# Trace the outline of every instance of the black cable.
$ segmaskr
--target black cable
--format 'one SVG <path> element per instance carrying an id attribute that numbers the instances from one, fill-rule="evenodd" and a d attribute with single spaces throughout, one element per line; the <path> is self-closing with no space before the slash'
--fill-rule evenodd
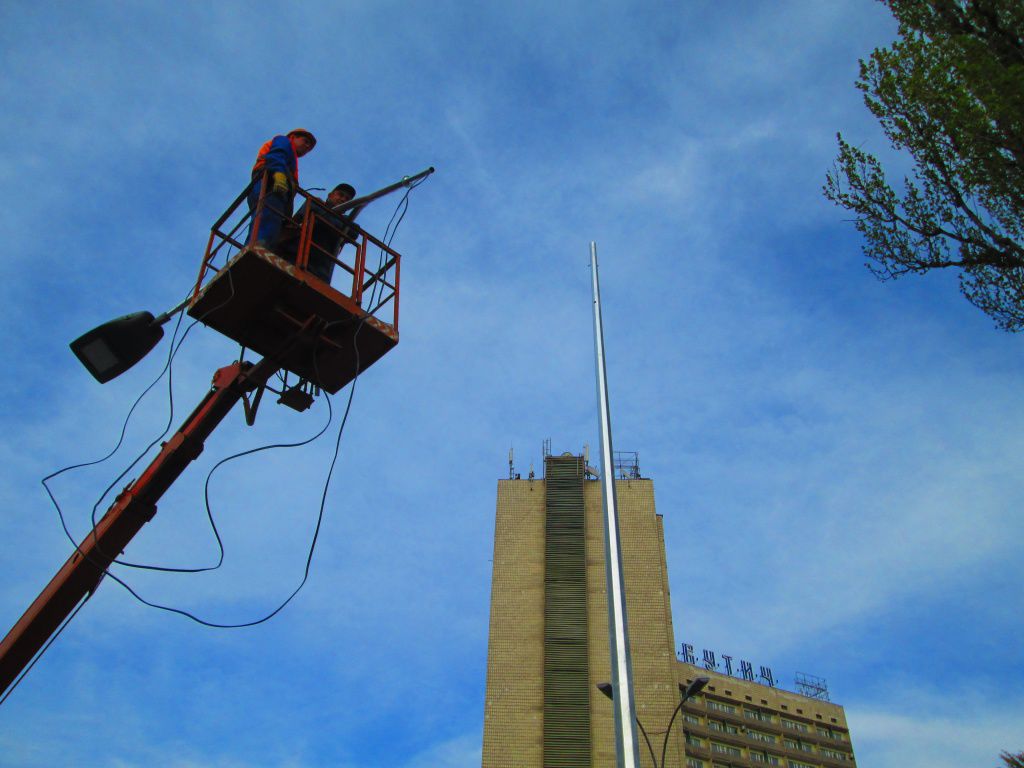
<path id="1" fill-rule="evenodd" d="M 168 420 L 161 434 L 155 438 L 105 490 L 93 507 L 91 517 L 93 538 L 96 542 L 97 513 L 100 505 L 113 488 L 120 484 L 124 477 L 163 439 L 173 426 L 174 412 L 173 379 L 173 361 L 190 331 L 207 316 L 229 304 L 235 296 L 232 273 L 228 270 L 227 274 L 229 289 L 229 296 L 219 304 L 209 309 L 191 323 L 175 346 L 172 337 L 172 351 L 165 367 L 168 377 L 168 395 L 169 409 Z M 180 568 L 165 566 L 156 566 L 112 558 L 112 563 L 139 569 L 166 572 L 201 572 L 218 568 L 223 560 L 224 551 L 221 547 L 218 565 L 198 568 Z M 212 517 L 208 509 L 208 516 L 218 545 L 222 547 L 219 535 Z M 225 264 L 230 259 L 230 246 L 225 255 Z M 97 550 L 102 553 L 97 544 Z"/>
<path id="2" fill-rule="evenodd" d="M 57 512 L 63 529 L 67 537 L 80 553 L 77 540 L 71 535 L 61 508 L 47 482 L 71 470 L 92 466 L 103 463 L 112 457 L 119 449 L 123 443 L 130 419 L 141 402 L 145 397 L 159 382 L 169 370 L 176 350 L 174 345 L 184 312 L 179 317 L 172 335 L 171 348 L 167 361 L 156 379 L 145 388 L 132 405 L 123 423 L 121 433 L 118 441 L 114 448 L 105 456 L 96 460 L 68 466 L 54 472 L 42 478 L 41 482 Z M 109 491 L 109 487 L 97 503 L 97 506 Z M 166 431 L 156 440 L 161 439 Z"/>
<path id="3" fill-rule="evenodd" d="M 139 594 L 124 581 L 112 573 L 107 572 L 111 578 L 122 586 L 137 600 L 147 606 L 183 616 L 207 627 L 225 629 L 245 628 L 258 625 L 271 619 L 283 610 L 306 584 L 322 524 L 327 494 L 340 449 L 341 438 L 345 428 L 353 400 L 356 383 L 359 377 L 361 364 L 357 340 L 360 331 L 366 320 L 365 316 L 360 322 L 353 335 L 353 344 L 356 357 L 356 373 L 352 381 L 348 400 L 339 428 L 334 450 L 321 498 L 317 520 L 307 556 L 302 579 L 288 597 L 269 613 L 258 619 L 242 623 L 228 624 L 205 620 L 185 610 L 149 601 Z M 325 399 L 332 415 L 333 413 L 330 397 L 325 391 Z M 337 321 L 327 326 L 335 325 L 346 321 Z"/>
<path id="4" fill-rule="evenodd" d="M 207 475 L 204 486 L 204 497 L 207 514 L 212 529 L 220 547 L 220 557 L 216 566 L 197 569 L 159 569 L 185 573 L 196 573 L 216 569 L 223 563 L 224 549 L 213 517 L 209 495 L 210 485 L 213 475 L 222 465 L 245 456 L 268 450 L 282 448 L 296 448 L 310 444 L 320 438 L 329 427 L 333 419 L 333 411 L 328 398 L 328 419 L 320 431 L 311 437 L 298 442 L 268 444 L 236 453 L 218 461 L 210 470 Z"/>
<path id="5" fill-rule="evenodd" d="M 382 240 L 390 249 L 391 244 L 399 226 L 404 218 L 409 206 L 408 200 L 411 191 L 426 181 L 427 176 L 408 186 L 392 215 L 385 230 Z M 378 287 L 383 297 L 383 281 L 386 275 L 381 275 L 379 279 L 375 281 L 367 306 L 374 307 L 376 302 Z M 386 262 L 386 251 L 381 247 L 377 269 L 377 273 L 381 270 Z M 395 223 L 395 216 L 399 213 L 401 209 L 401 214 Z M 392 231 L 392 223 L 394 223 L 394 228 Z"/>
<path id="6" fill-rule="evenodd" d="M 150 384 L 136 400 L 125 419 L 119 441 L 113 450 L 101 459 L 64 468 L 43 478 L 41 482 L 57 512 L 64 532 L 78 554 L 93 562 L 81 549 L 77 541 L 70 532 L 61 508 L 47 482 L 57 476 L 73 469 L 90 466 L 104 462 L 113 456 L 121 446 L 130 419 L 135 410 L 149 391 L 167 374 L 168 379 L 169 416 L 166 427 L 107 488 L 99 498 L 93 508 L 91 518 L 93 527 L 90 533 L 96 542 L 97 509 L 107 495 L 142 458 L 166 435 L 173 423 L 174 404 L 173 393 L 173 361 L 190 331 L 210 313 L 227 305 L 235 296 L 233 277 L 228 271 L 229 294 L 225 301 L 210 309 L 190 324 L 179 341 L 177 334 L 184 316 L 184 309 L 180 313 L 172 337 L 167 361 L 157 378 Z M 111 561 L 131 567 L 159 569 L 160 567 L 132 563 L 115 559 Z"/>
<path id="7" fill-rule="evenodd" d="M 62 528 L 78 554 L 95 566 L 98 565 L 90 556 L 83 552 L 80 546 L 71 534 L 62 510 L 47 482 L 65 472 L 78 468 L 99 464 L 111 458 L 122 445 L 130 419 L 135 410 L 151 389 L 158 383 L 165 373 L 168 373 L 170 407 L 169 424 L 173 421 L 173 387 L 171 379 L 172 362 L 191 329 L 209 313 L 224 306 L 232 300 L 235 294 L 232 276 L 229 271 L 228 276 L 230 293 L 225 301 L 213 308 L 189 325 L 179 341 L 177 334 L 184 316 L 184 307 L 179 308 L 179 317 L 172 335 L 168 359 L 157 378 L 148 386 L 132 405 L 124 421 L 119 439 L 113 450 L 101 459 L 67 467 L 42 478 L 41 483 L 57 512 Z M 22 672 L 0 701 L 0 705 L 7 700 L 13 690 L 18 686 L 35 664 L 63 631 L 92 594 L 90 591 L 80 602 Z M 95 511 L 99 503 L 93 508 L 93 528 L 91 532 L 94 542 L 98 541 L 96 529 Z M 169 425 L 158 438 L 146 448 L 146 452 L 167 433 Z M 122 584 L 107 568 L 103 568 L 103 574 L 110 576 Z M 104 493 L 100 500 L 108 493 L 113 484 Z M 133 567 L 141 567 L 136 564 L 124 563 Z M 221 542 L 214 526 L 215 537 Z M 139 458 L 131 464 L 136 464 Z"/>

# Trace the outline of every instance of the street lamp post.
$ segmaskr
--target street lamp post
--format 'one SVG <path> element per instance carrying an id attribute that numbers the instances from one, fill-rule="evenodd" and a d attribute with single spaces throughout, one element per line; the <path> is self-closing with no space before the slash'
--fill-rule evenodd
<path id="1" fill-rule="evenodd" d="M 649 749 L 655 768 L 666 768 L 665 762 L 668 740 L 672 725 L 675 719 L 687 700 L 701 691 L 709 682 L 709 677 L 698 677 L 686 686 L 680 683 L 679 687 L 681 698 L 672 715 L 664 734 L 660 765 L 656 757 L 649 738 L 640 719 L 636 716 L 636 721 Z M 612 684 L 606 682 L 597 684 L 597 688 L 610 700 L 614 701 L 614 692 Z"/>

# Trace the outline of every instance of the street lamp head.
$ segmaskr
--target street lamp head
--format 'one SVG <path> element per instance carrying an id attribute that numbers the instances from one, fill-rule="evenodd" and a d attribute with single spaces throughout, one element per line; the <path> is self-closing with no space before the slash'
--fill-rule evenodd
<path id="1" fill-rule="evenodd" d="M 613 700 L 613 688 L 610 682 L 602 682 L 602 683 L 595 684 L 599 691 L 606 696 L 609 700 Z"/>
<path id="2" fill-rule="evenodd" d="M 101 384 L 116 377 L 131 367 L 145 356 L 163 336 L 161 322 L 148 312 L 140 312 L 112 320 L 88 332 L 70 344 L 71 349 L 86 368 Z"/>
<path id="3" fill-rule="evenodd" d="M 679 682 L 679 689 L 684 702 L 701 691 L 711 680 L 707 677 L 698 677 L 686 686 Z"/>

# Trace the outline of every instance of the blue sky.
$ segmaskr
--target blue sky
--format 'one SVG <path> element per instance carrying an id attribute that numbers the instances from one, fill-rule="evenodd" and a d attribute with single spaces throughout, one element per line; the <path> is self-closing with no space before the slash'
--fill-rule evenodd
<path id="1" fill-rule="evenodd" d="M 1020 338 L 1004 334 L 960 297 L 951 274 L 879 285 L 863 267 L 857 232 L 819 192 L 836 151 L 836 130 L 903 170 L 853 88 L 858 58 L 893 39 L 895 24 L 881 4 L 864 1 L 730 3 L 484 3 L 293 3 L 285 11 L 235 3 L 8 3 L 0 7 L 0 120 L 9 143 L 0 175 L 11 194 L 0 214 L 5 239 L 2 330 L 8 373 L 3 382 L 0 626 L 11 626 L 70 551 L 38 479 L 60 467 L 101 457 L 113 447 L 130 404 L 162 368 L 167 343 L 120 380 L 97 386 L 66 350 L 70 339 L 116 314 L 172 307 L 193 281 L 211 223 L 246 182 L 256 148 L 272 135 L 302 124 L 317 133 L 319 146 L 301 162 L 303 185 L 324 187 L 345 179 L 367 192 L 434 164 L 438 172 L 416 193 L 394 244 L 404 253 L 401 344 L 358 382 L 310 582 L 279 618 L 251 630 L 214 630 L 141 606 L 112 581 L 105 583 L 3 708 L 0 748 L 8 765 L 353 767 L 479 766 L 495 487 L 512 445 L 524 473 L 549 436 L 556 452 L 597 445 L 587 244 L 598 242 L 616 449 L 638 451 L 664 520 L 677 640 L 769 665 L 787 688 L 797 670 L 824 677 L 846 710 L 861 765 L 883 768 L 993 766 L 1001 749 L 1021 749 L 1022 615 Z M 333 443 L 326 437 L 308 449 L 269 451 L 229 464 L 213 476 L 213 505 L 228 553 L 222 570 L 194 577 L 125 573 L 144 595 L 221 622 L 244 621 L 268 612 L 298 584 Z M 201 497 L 212 463 L 237 450 L 314 435 L 327 419 L 323 401 L 303 416 L 265 404 L 253 429 L 234 413 L 127 552 L 135 561 L 196 566 L 216 558 Z M 154 391 L 128 429 L 126 448 L 104 465 L 61 476 L 53 485 L 77 537 L 85 533 L 94 500 L 167 422 L 167 388 Z M 174 362 L 175 424 L 238 349 L 198 326 Z M 382 231 L 396 199 L 369 208 L 360 222 Z"/>

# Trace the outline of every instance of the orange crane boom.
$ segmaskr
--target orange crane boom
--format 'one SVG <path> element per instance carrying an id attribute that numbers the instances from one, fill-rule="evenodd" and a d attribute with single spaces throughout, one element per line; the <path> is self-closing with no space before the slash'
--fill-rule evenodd
<path id="1" fill-rule="evenodd" d="M 201 454 L 205 441 L 228 413 L 247 393 L 265 384 L 278 369 L 278 364 L 266 358 L 255 364 L 240 362 L 219 369 L 214 376 L 211 389 L 192 413 L 141 475 L 123 490 L 93 530 L 89 533 L 0 644 L 0 693 L 6 691 L 83 599 L 90 597 L 114 560 L 141 529 L 156 513 L 158 501 L 189 464 Z"/>

